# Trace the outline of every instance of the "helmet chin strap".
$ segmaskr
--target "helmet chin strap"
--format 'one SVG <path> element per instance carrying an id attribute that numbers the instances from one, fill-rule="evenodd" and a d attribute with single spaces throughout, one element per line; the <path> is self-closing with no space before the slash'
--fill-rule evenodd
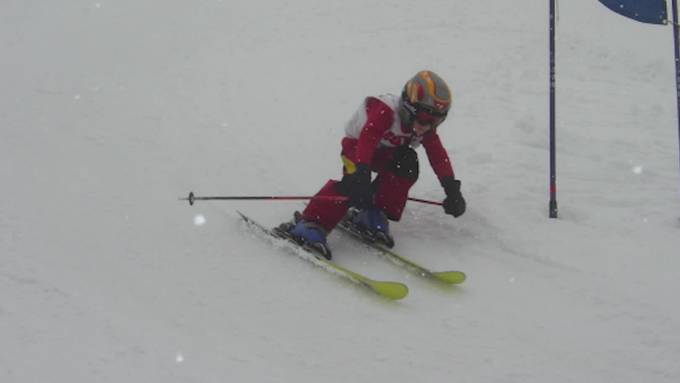
<path id="1" fill-rule="evenodd" d="M 416 110 L 414 106 L 407 100 L 407 96 L 405 92 L 402 92 L 399 115 L 401 119 L 401 128 L 403 132 L 408 133 L 413 133 L 413 126 L 415 119 L 415 114 Z"/>
<path id="2" fill-rule="evenodd" d="M 405 133 L 410 133 L 408 134 L 414 133 L 414 126 L 413 119 L 410 120 L 412 121 L 406 121 L 402 120 L 401 123 L 401 130 Z"/>

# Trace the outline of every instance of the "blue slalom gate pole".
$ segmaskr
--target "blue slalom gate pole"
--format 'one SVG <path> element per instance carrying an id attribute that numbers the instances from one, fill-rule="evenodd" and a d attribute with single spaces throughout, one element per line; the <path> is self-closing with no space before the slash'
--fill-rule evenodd
<path id="1" fill-rule="evenodd" d="M 549 85 L 550 97 L 549 106 L 550 112 L 549 121 L 550 171 L 550 183 L 549 218 L 557 218 L 558 214 L 556 194 L 557 194 L 556 177 L 556 156 L 555 133 L 555 102 L 556 90 L 555 67 L 555 0 L 549 0 L 550 5 L 549 26 L 550 35 L 549 40 L 549 63 L 550 67 L 549 72 Z"/>
<path id="2" fill-rule="evenodd" d="M 674 33 L 674 52 L 675 58 L 676 80 L 676 95 L 678 119 L 678 156 L 679 172 L 680 170 L 680 42 L 677 5 L 677 0 L 672 0 L 672 8 L 673 20 L 672 25 Z"/>

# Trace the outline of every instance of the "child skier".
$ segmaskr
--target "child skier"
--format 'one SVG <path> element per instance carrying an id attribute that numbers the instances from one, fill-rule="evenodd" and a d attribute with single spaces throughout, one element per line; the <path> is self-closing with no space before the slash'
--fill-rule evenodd
<path id="1" fill-rule="evenodd" d="M 400 96 L 390 94 L 366 98 L 345 127 L 346 134 L 341 143 L 341 157 L 343 164 L 343 176 L 340 181 L 329 180 L 315 196 L 348 196 L 347 202 L 328 199 L 312 199 L 301 214 L 296 212 L 294 220 L 278 227 L 299 242 L 314 248 L 327 258 L 331 259 L 331 253 L 326 240 L 327 234 L 345 217 L 354 228 L 390 247 L 395 243 L 389 231 L 388 220 L 399 221 L 408 197 L 408 192 L 418 178 L 419 170 L 417 154 L 414 149 L 422 144 L 432 167 L 446 195 L 443 204 L 445 213 L 458 217 L 465 212 L 466 204 L 461 192 L 461 182 L 455 178 L 451 163 L 438 135 L 437 128 L 445 119 L 450 108 L 452 98 L 447 83 L 433 72 L 425 70 L 418 73 L 406 83 Z M 371 182 L 371 171 L 378 173 L 376 178 Z"/>

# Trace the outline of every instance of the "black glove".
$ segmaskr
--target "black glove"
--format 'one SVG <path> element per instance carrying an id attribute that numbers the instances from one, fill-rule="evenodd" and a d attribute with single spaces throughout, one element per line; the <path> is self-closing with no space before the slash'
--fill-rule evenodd
<path id="1" fill-rule="evenodd" d="M 461 185 L 461 181 L 455 180 L 453 176 L 442 179 L 441 183 L 447 196 L 443 203 L 445 213 L 457 217 L 461 216 L 466 211 L 466 203 L 460 191 Z"/>
<path id="2" fill-rule="evenodd" d="M 368 208 L 373 205 L 373 192 L 371 184 L 371 172 L 368 165 L 360 163 L 356 165 L 356 169 L 354 173 L 345 175 L 339 185 L 339 189 L 341 192 L 349 197 L 348 204 L 351 206 L 361 209 Z"/>

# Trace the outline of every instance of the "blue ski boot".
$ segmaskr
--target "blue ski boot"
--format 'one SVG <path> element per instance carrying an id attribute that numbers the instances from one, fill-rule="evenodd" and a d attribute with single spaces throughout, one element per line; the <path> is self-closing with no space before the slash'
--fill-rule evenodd
<path id="1" fill-rule="evenodd" d="M 325 258 L 329 260 L 332 258 L 331 250 L 328 246 L 326 238 L 327 234 L 326 230 L 316 222 L 304 220 L 299 212 L 295 212 L 294 220 L 291 222 L 287 222 L 282 224 L 278 227 L 278 231 L 284 232 L 291 238 L 301 245 L 311 248 L 315 252 L 321 255 Z"/>
<path id="2" fill-rule="evenodd" d="M 367 239 L 373 241 L 379 241 L 389 248 L 393 247 L 395 243 L 393 238 L 389 232 L 389 223 L 387 217 L 383 211 L 375 207 L 372 208 L 361 210 L 352 209 L 349 214 L 351 224 Z"/>

